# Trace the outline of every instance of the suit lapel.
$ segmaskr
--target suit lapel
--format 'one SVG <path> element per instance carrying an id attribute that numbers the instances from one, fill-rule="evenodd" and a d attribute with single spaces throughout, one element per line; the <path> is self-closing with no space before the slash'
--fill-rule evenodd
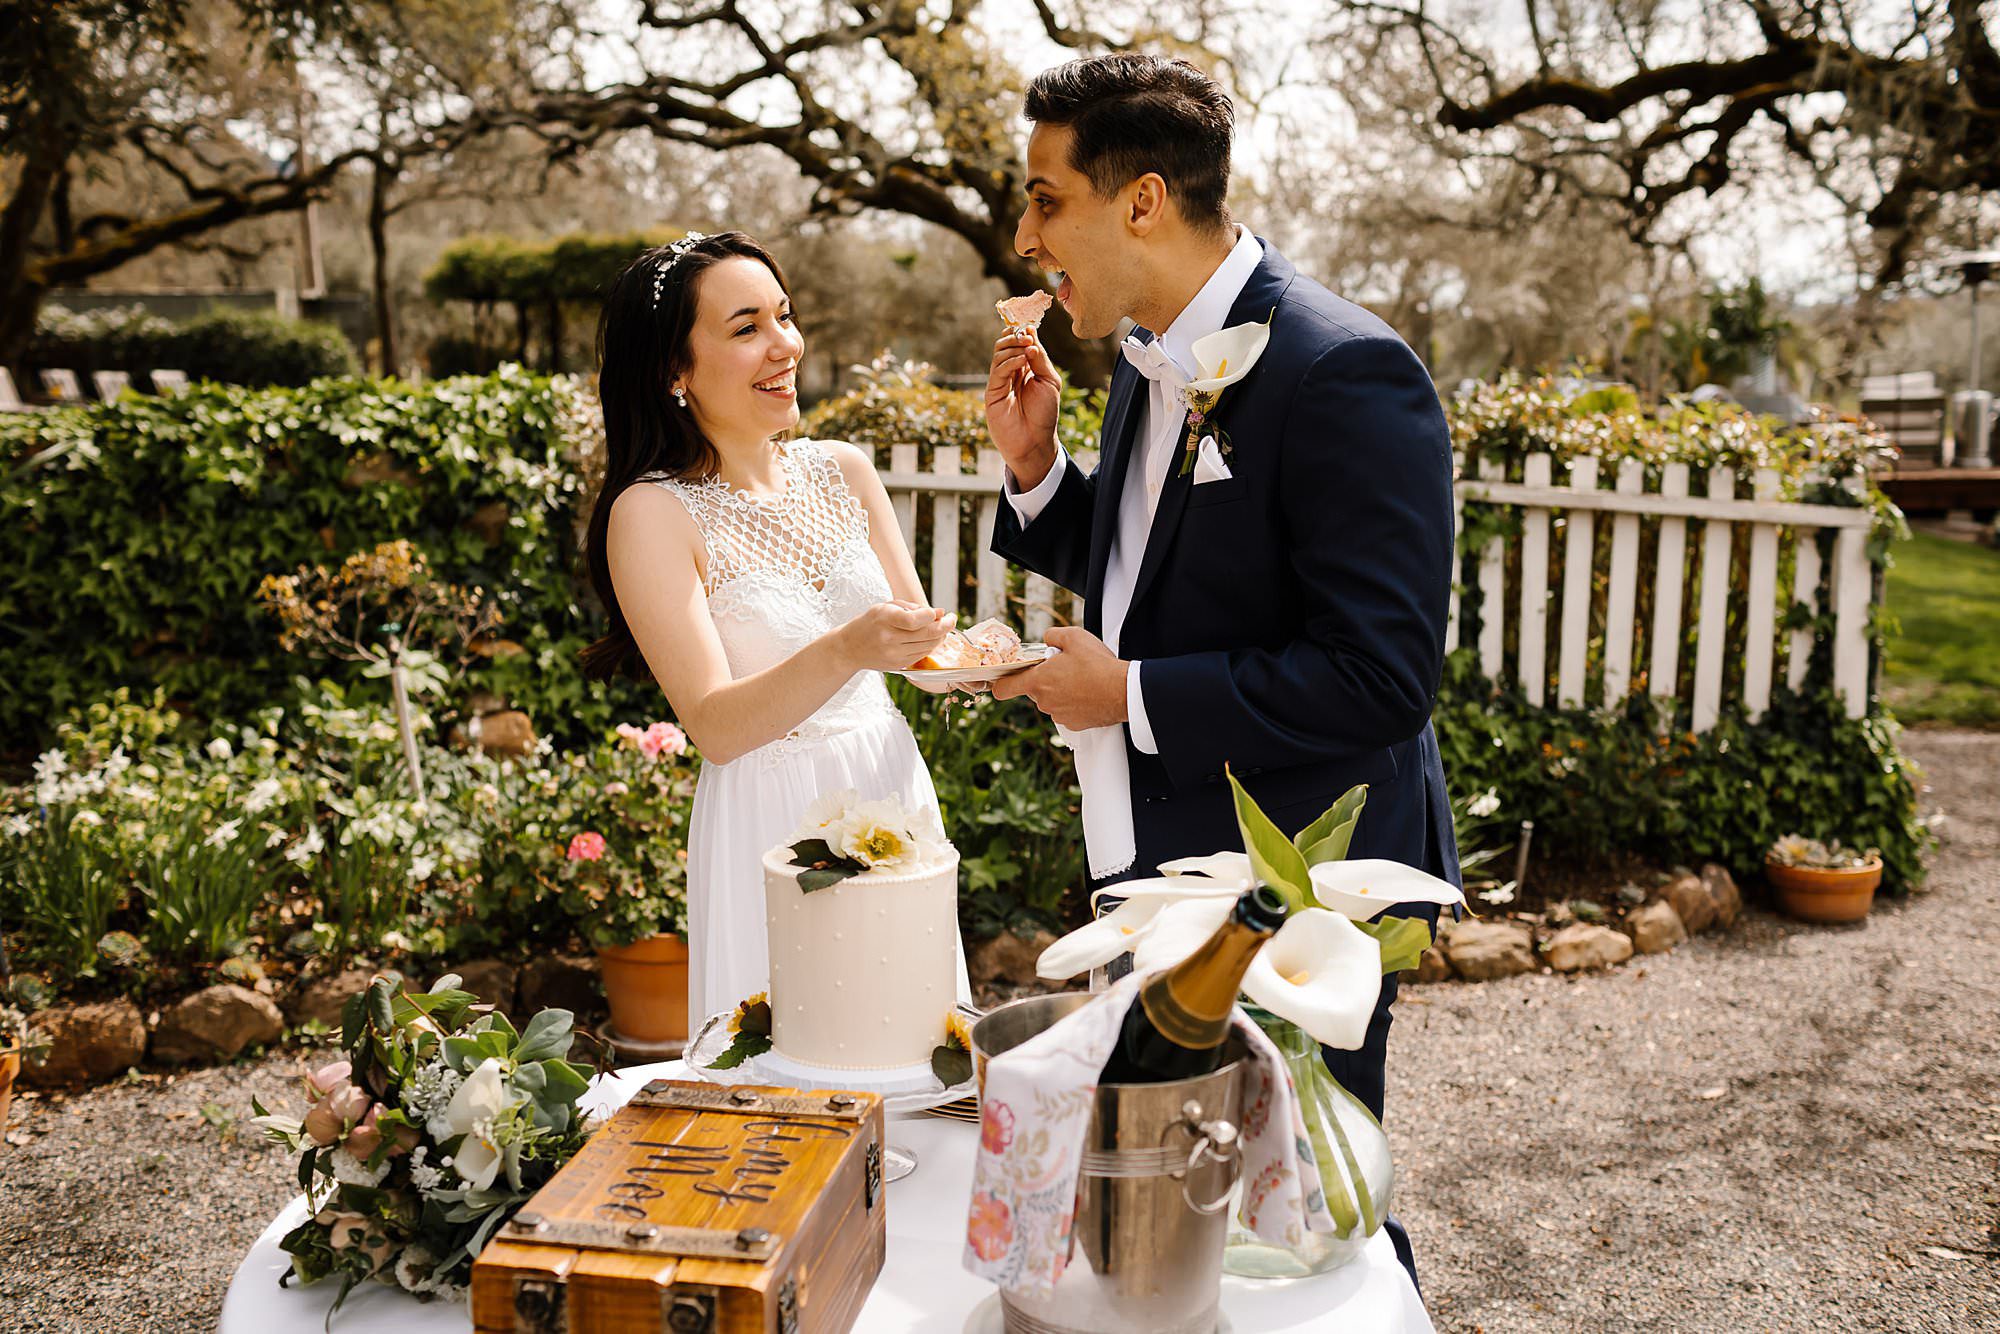
<path id="1" fill-rule="evenodd" d="M 1119 354 L 1113 373 L 1102 429 L 1092 525 L 1092 542 L 1086 592 L 1087 623 L 1096 622 L 1092 632 L 1102 634 L 1101 607 L 1111 544 L 1117 532 L 1120 497 L 1133 452 L 1135 431 L 1141 405 L 1140 396 L 1150 384 Z M 1139 329 L 1142 342 L 1152 338 Z"/>
<path id="2" fill-rule="evenodd" d="M 1166 476 L 1126 616 L 1128 626 L 1164 562 L 1186 508 L 1193 483 L 1192 473 L 1180 476 L 1181 455 L 1185 442 L 1185 425 L 1179 427 L 1170 445 L 1171 453 Z M 1277 305 L 1296 270 L 1272 247 L 1265 242 L 1263 256 L 1246 285 L 1232 305 L 1225 327 L 1266 320 Z M 1240 401 L 1256 392 L 1263 368 L 1261 362 L 1242 380 L 1225 390 L 1217 407 L 1217 418 L 1227 418 Z"/>

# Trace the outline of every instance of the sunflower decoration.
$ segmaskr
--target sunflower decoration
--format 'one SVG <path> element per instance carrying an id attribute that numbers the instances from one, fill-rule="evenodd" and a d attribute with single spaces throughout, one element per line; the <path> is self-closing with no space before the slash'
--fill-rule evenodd
<path id="1" fill-rule="evenodd" d="M 932 1052 L 931 1063 L 933 1073 L 947 1089 L 966 1082 L 972 1076 L 971 1034 L 968 1019 L 955 1008 L 946 1015 L 944 1042 Z"/>
<path id="2" fill-rule="evenodd" d="M 767 992 L 759 992 L 741 1002 L 728 1022 L 728 1030 L 732 1036 L 729 1046 L 707 1067 L 713 1069 L 733 1069 L 751 1057 L 763 1054 L 771 1049 L 772 1017 Z"/>

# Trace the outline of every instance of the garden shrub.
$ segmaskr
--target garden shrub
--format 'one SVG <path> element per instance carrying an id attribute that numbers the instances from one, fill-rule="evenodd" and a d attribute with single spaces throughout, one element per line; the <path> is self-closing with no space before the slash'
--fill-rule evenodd
<path id="1" fill-rule="evenodd" d="M 33 367 L 67 367 L 85 375 L 94 370 L 122 370 L 138 375 L 159 368 L 182 369 L 193 379 L 251 386 L 302 386 L 320 377 L 354 375 L 361 369 L 355 351 L 338 327 L 329 323 L 284 319 L 272 313 L 219 307 L 178 324 L 136 306 L 75 314 L 54 305 L 43 310 L 24 360 Z"/>
<path id="2" fill-rule="evenodd" d="M 581 578 L 574 533 L 582 489 L 575 422 L 592 414 L 582 387 L 509 368 L 489 377 L 448 380 L 418 387 L 394 381 L 324 380 L 297 390 L 198 385 L 190 393 L 0 418 L 0 454 L 15 460 L 55 451 L 49 460 L 0 480 L 0 679 L 0 731 L 10 750 L 41 749 L 66 711 L 97 702 L 119 686 L 163 690 L 175 707 L 211 720 L 240 720 L 287 698 L 302 662 L 279 648 L 277 623 L 256 604 L 259 581 L 403 537 L 413 542 L 442 580 L 483 588 L 501 603 L 503 637 L 470 673 L 470 684 L 497 692 L 565 741 L 601 735 L 614 722 L 657 710 L 658 689 L 626 680 L 599 689 L 574 669 L 579 649 L 602 630 Z M 359 675 L 350 665 L 312 661 L 308 669 L 352 685 Z"/>

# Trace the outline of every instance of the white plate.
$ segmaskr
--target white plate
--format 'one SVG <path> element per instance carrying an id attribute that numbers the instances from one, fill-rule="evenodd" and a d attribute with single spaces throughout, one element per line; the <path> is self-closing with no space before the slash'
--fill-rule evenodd
<path id="1" fill-rule="evenodd" d="M 963 668 L 927 669 L 909 669 L 896 673 L 918 684 L 936 686 L 956 686 L 989 683 L 1001 676 L 1038 665 L 1059 651 L 1049 645 L 1038 644 L 1023 644 L 1018 659 L 1005 663 Z"/>

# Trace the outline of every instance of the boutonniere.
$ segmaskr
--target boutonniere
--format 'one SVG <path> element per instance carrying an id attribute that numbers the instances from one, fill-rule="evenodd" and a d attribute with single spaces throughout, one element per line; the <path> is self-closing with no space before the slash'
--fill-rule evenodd
<path id="1" fill-rule="evenodd" d="M 1190 350 L 1199 368 L 1198 377 L 1178 390 L 1186 409 L 1186 433 L 1179 475 L 1186 476 L 1194 466 L 1203 435 L 1213 436 L 1219 452 L 1226 460 L 1233 450 L 1226 432 L 1209 424 L 1224 392 L 1252 370 L 1270 339 L 1271 315 L 1264 322 L 1242 324 L 1217 331 L 1195 341 Z"/>

